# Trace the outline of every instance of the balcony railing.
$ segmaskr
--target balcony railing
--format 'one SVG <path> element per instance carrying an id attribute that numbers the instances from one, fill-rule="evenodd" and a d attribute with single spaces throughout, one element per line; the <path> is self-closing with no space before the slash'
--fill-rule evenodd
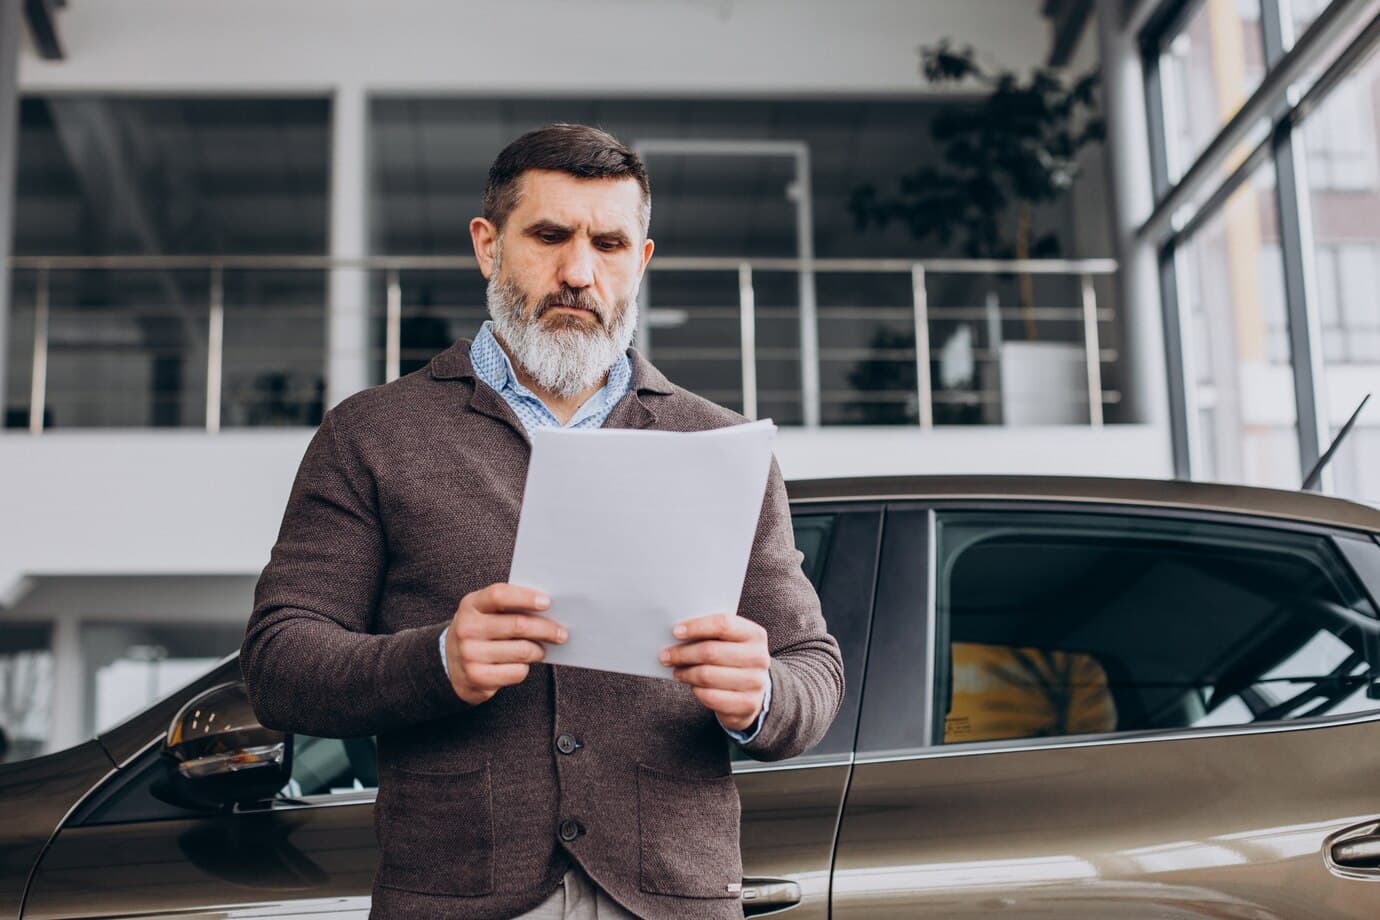
<path id="1" fill-rule="evenodd" d="M 1113 260 L 828 259 L 656 257 L 643 284 L 639 346 L 678 383 L 751 416 L 769 415 L 786 424 L 904 423 L 925 429 L 948 423 L 1024 423 L 1032 398 L 1048 420 L 1099 425 L 1121 393 L 1103 386 L 1103 368 L 1118 361 L 1117 347 L 1103 344 L 1116 327 L 1114 309 L 1099 306 L 1098 282 L 1117 271 Z M 482 278 L 472 257 L 57 257 L 15 257 L 9 367 L 10 425 L 39 433 L 50 427 L 246 427 L 319 422 L 331 361 L 367 360 L 372 382 L 385 382 L 419 366 L 454 337 L 470 334 L 486 316 Z M 368 354 L 329 356 L 326 305 L 332 272 L 352 272 L 373 330 Z M 139 395 L 112 408 L 122 386 Z M 62 403 L 66 418 L 53 418 L 53 403 Z"/>

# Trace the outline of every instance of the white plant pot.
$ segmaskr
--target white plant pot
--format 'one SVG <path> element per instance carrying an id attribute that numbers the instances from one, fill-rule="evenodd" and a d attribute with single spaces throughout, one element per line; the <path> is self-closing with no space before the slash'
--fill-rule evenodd
<path id="1" fill-rule="evenodd" d="M 1007 426 L 1086 424 L 1089 419 L 1086 366 L 1083 346 L 1075 344 L 1042 342 L 1008 342 L 1000 345 L 1000 361 L 1002 421 Z"/>

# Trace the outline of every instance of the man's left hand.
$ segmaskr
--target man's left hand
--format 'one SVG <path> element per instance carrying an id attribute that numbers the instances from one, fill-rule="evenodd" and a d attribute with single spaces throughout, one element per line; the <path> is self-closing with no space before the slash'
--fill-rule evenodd
<path id="1" fill-rule="evenodd" d="M 770 657 L 766 630 L 753 620 L 729 614 L 714 614 L 678 623 L 672 633 L 681 643 L 663 650 L 660 659 L 663 664 L 673 666 L 673 678 L 691 685 L 695 697 L 716 715 L 724 727 L 737 731 L 747 730 L 755 723 L 760 713 L 769 677 Z"/>

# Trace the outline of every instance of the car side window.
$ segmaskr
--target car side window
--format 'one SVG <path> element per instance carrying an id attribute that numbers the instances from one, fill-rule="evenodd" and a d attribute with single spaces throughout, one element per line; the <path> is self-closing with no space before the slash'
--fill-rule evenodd
<path id="1" fill-rule="evenodd" d="M 1328 536 L 1280 529 L 1146 516 L 1028 512 L 941 512 L 937 519 L 934 743 L 950 744 L 1247 724 L 1380 709 L 1380 619 Z"/>
<path id="2" fill-rule="evenodd" d="M 836 517 L 834 514 L 800 514 L 793 517 L 793 528 L 796 547 L 802 554 L 802 568 L 817 592 L 821 590 L 821 585 Z"/>
<path id="3" fill-rule="evenodd" d="M 792 508 L 793 534 L 802 569 L 820 598 L 821 608 L 828 631 L 838 642 L 844 670 L 845 696 L 829 730 L 817 744 L 790 762 L 795 763 L 832 761 L 851 753 L 855 738 L 871 616 L 882 515 L 880 506 L 815 507 L 798 505 Z M 732 759 L 741 766 L 752 760 L 737 744 L 730 747 Z"/>
<path id="4" fill-rule="evenodd" d="M 373 737 L 345 739 L 325 738 L 297 734 L 292 735 L 293 746 L 291 779 L 278 793 L 279 798 L 295 798 L 356 792 L 377 788 L 378 782 L 375 745 Z"/>

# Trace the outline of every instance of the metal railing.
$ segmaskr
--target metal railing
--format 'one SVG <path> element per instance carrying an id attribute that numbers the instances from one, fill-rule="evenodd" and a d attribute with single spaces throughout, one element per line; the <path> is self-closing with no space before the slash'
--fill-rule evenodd
<path id="1" fill-rule="evenodd" d="M 737 280 L 738 357 L 743 415 L 755 419 L 761 406 L 758 367 L 760 360 L 798 360 L 801 370 L 798 396 L 807 425 L 820 418 L 820 359 L 839 360 L 877 355 L 914 363 L 914 392 L 890 391 L 875 401 L 914 402 L 916 424 L 923 430 L 935 427 L 935 406 L 940 397 L 933 390 L 931 363 L 939 355 L 930 343 L 932 321 L 1035 319 L 1077 323 L 1081 328 L 1082 363 L 1087 395 L 1087 425 L 1102 426 L 1105 403 L 1117 403 L 1121 394 L 1103 388 L 1102 365 L 1116 359 L 1115 351 L 1102 349 L 1098 323 L 1113 320 L 1115 311 L 1098 305 L 1095 279 L 1116 273 L 1115 260 L 841 259 L 658 257 L 649 264 L 649 272 L 728 273 Z M 319 256 L 111 256 L 107 257 L 27 256 L 10 260 L 15 271 L 33 273 L 33 333 L 28 428 L 33 433 L 43 432 L 48 389 L 50 284 L 53 272 L 111 271 L 134 272 L 205 272 L 208 292 L 204 320 L 205 369 L 205 430 L 214 433 L 222 428 L 225 357 L 225 272 L 330 272 L 341 268 L 383 274 L 383 377 L 388 382 L 399 377 L 403 359 L 404 273 L 473 271 L 478 276 L 477 262 L 470 257 L 388 256 L 348 259 Z M 759 308 L 756 279 L 768 272 L 809 273 L 811 280 L 828 274 L 898 276 L 909 278 L 910 307 L 820 307 L 810 316 L 811 328 L 787 357 L 781 348 L 759 349 L 759 323 L 773 308 Z M 965 306 L 930 307 L 930 285 L 935 276 L 1064 276 L 1076 279 L 1080 294 L 1076 307 Z M 891 349 L 821 349 L 817 328 L 822 319 L 891 318 L 907 314 L 914 345 Z M 1000 398 L 1000 392 L 945 394 L 944 402 L 982 402 Z M 706 359 L 725 359 L 724 348 L 696 346 L 674 350 Z M 768 394 L 779 401 L 789 395 L 778 388 Z M 655 311 L 643 312 L 644 325 Z M 992 360 L 993 345 L 982 357 Z M 186 326 L 186 304 L 180 318 Z"/>

